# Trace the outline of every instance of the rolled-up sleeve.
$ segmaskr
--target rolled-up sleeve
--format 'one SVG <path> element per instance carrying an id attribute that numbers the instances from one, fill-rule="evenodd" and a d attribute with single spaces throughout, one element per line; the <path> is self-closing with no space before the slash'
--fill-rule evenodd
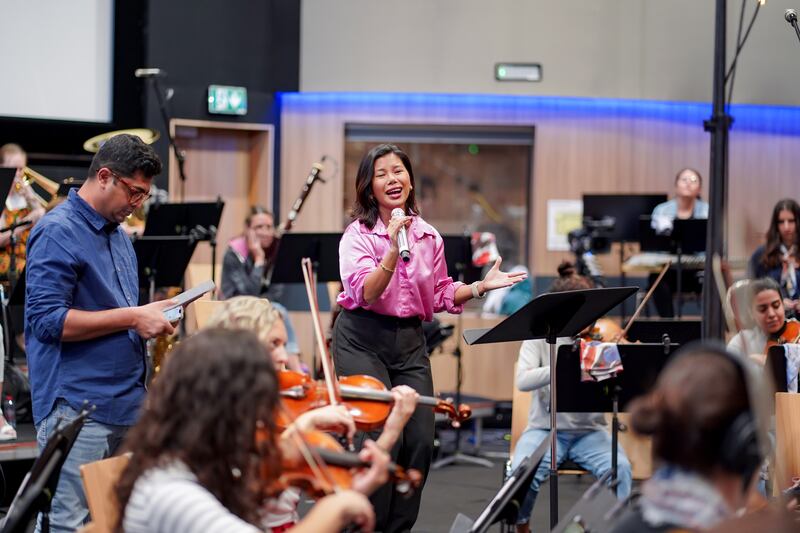
<path id="1" fill-rule="evenodd" d="M 465 285 L 461 282 L 454 282 L 452 278 L 448 275 L 444 252 L 444 243 L 441 237 L 437 235 L 435 242 L 433 267 L 434 291 L 434 312 L 439 312 L 446 311 L 452 314 L 462 313 L 463 305 L 456 305 L 454 301 L 455 297 L 455 292 L 460 286 Z"/>
<path id="2" fill-rule="evenodd" d="M 28 257 L 26 273 L 26 319 L 31 331 L 41 343 L 58 343 L 61 339 L 66 315 L 72 304 L 72 291 L 77 281 L 77 261 L 73 254 L 64 247 L 57 234 L 38 232 L 31 236 L 27 249 Z"/>
<path id="3" fill-rule="evenodd" d="M 345 295 L 360 307 L 369 305 L 364 298 L 364 285 L 366 276 L 378 267 L 378 260 L 370 240 L 371 236 L 362 234 L 352 226 L 343 234 L 339 247 L 340 273 Z"/>

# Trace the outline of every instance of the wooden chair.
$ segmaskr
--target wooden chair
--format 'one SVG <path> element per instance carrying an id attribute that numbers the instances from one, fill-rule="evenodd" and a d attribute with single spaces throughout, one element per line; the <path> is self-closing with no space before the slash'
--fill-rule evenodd
<path id="1" fill-rule="evenodd" d="M 196 319 L 196 325 L 198 330 L 204 328 L 213 314 L 225 303 L 221 300 L 199 299 L 192 304 L 194 308 L 194 312 Z"/>
<path id="2" fill-rule="evenodd" d="M 86 526 L 91 533 L 110 533 L 117 519 L 119 511 L 113 490 L 116 483 L 129 461 L 129 455 L 126 454 L 82 465 L 80 470 L 92 522 Z"/>
<path id="3" fill-rule="evenodd" d="M 776 393 L 775 406 L 776 439 L 775 460 L 775 481 L 773 485 L 773 491 L 776 496 L 784 489 L 792 486 L 792 478 L 800 476 L 800 394 L 794 393 Z"/>

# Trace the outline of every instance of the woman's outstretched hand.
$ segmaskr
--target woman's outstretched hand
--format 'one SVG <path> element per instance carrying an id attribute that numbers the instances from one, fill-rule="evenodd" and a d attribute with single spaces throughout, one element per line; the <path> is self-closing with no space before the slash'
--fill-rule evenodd
<path id="1" fill-rule="evenodd" d="M 513 285 L 526 279 L 528 275 L 524 271 L 508 273 L 499 270 L 503 258 L 499 257 L 486 275 L 481 283 L 482 292 L 486 292 L 492 290 L 504 287 L 508 287 Z"/>

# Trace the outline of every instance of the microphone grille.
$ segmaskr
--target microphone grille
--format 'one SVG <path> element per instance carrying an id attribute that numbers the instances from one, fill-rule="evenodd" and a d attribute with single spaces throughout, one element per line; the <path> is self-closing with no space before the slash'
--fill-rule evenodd
<path id="1" fill-rule="evenodd" d="M 405 212 L 402 208 L 396 208 L 392 210 L 391 214 L 392 218 L 396 218 L 405 216 Z"/>
<path id="2" fill-rule="evenodd" d="M 785 12 L 784 17 L 787 22 L 791 23 L 796 20 L 797 20 L 797 11 L 794 9 L 789 8 Z"/>

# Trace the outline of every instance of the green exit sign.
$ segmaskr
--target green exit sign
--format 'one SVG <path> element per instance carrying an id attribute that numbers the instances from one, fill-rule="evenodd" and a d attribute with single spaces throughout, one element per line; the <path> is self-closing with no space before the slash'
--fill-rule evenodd
<path id="1" fill-rule="evenodd" d="M 247 114 L 247 89 L 242 87 L 214 85 L 210 85 L 208 89 L 208 107 L 209 113 L 216 114 L 243 115 Z"/>

